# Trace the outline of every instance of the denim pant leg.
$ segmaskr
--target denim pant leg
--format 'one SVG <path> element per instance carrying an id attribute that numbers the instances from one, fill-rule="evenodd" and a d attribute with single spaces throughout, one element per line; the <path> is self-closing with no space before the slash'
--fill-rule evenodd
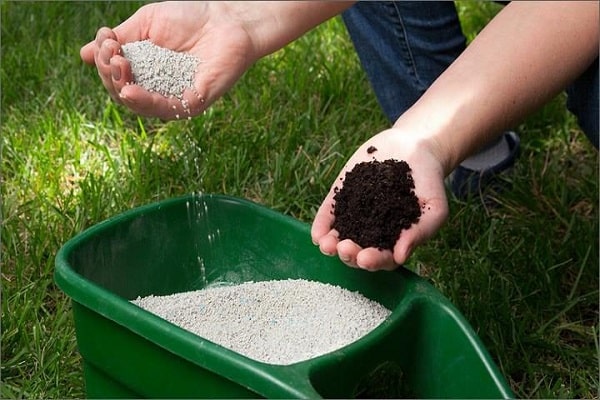
<path id="1" fill-rule="evenodd" d="M 384 2 L 358 2 L 342 14 L 343 19 L 358 54 L 359 58 L 385 114 L 392 123 L 405 111 L 412 106 L 442 72 L 458 57 L 465 47 L 466 41 L 461 29 L 454 2 L 441 1 L 411 2 L 407 1 L 393 2 Z"/>
<path id="2" fill-rule="evenodd" d="M 599 67 L 598 57 L 595 61 L 567 90 L 568 97 L 567 100 L 567 107 L 572 113 L 576 115 L 580 126 L 597 150 L 599 146 Z"/>

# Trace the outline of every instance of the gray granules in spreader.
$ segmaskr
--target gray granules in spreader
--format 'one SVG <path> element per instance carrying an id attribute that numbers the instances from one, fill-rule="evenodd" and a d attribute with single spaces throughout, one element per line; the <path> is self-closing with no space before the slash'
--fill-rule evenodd
<path id="1" fill-rule="evenodd" d="M 332 285 L 313 281 L 289 279 L 257 282 L 247 282 L 233 286 L 220 286 L 166 296 L 150 296 L 133 300 L 135 304 L 187 330 L 213 342 L 255 360 L 271 364 L 286 365 L 316 357 L 338 349 L 359 339 L 381 324 L 391 314 L 388 309 L 358 293 Z"/>
<path id="2" fill-rule="evenodd" d="M 158 46 L 148 40 L 132 42 L 122 45 L 122 54 L 130 63 L 135 83 L 141 86 L 151 92 L 156 92 L 167 97 L 173 96 L 181 99 L 185 89 L 189 88 L 193 88 L 194 77 L 199 61 L 197 57 L 188 53 L 178 52 Z"/>

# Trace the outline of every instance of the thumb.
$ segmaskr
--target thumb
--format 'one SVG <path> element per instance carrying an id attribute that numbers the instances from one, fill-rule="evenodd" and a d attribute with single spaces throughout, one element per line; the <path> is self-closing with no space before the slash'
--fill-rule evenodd
<path id="1" fill-rule="evenodd" d="M 416 247 L 422 244 L 435 235 L 447 219 L 449 212 L 447 201 L 445 198 L 431 199 L 425 202 L 422 207 L 422 214 L 417 224 L 412 225 L 408 230 L 403 231 L 395 245 L 393 252 L 394 262 L 400 265 L 406 262 Z"/>
<path id="2" fill-rule="evenodd" d="M 120 24 L 113 28 L 113 31 L 116 37 L 117 42 L 121 44 L 148 39 L 149 36 L 148 31 L 150 26 L 146 22 L 152 20 L 148 15 L 151 11 L 152 4 L 149 4 L 140 8 L 131 16 Z"/>
<path id="3" fill-rule="evenodd" d="M 316 214 L 313 220 L 313 223 L 311 227 L 311 236 L 313 243 L 317 244 L 322 237 L 330 233 L 333 222 L 334 217 L 332 211 L 333 198 L 334 194 L 331 190 L 323 201 Z"/>

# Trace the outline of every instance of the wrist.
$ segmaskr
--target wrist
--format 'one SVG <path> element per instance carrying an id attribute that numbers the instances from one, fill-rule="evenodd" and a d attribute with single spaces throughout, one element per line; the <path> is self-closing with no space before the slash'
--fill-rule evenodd
<path id="1" fill-rule="evenodd" d="M 462 160 L 460 149 L 456 145 L 458 139 L 453 140 L 451 134 L 453 127 L 448 122 L 447 117 L 435 116 L 427 118 L 419 116 L 413 107 L 401 116 L 394 124 L 391 130 L 397 135 L 411 135 L 411 141 L 418 147 L 418 151 L 425 151 L 431 154 L 434 159 L 436 159 L 440 166 L 440 173 L 445 177 L 459 165 Z"/>

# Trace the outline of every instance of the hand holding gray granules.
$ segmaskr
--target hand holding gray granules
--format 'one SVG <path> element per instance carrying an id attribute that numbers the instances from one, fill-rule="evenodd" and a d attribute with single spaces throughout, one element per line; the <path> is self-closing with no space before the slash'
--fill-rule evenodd
<path id="1" fill-rule="evenodd" d="M 200 60 L 195 55 L 175 51 L 155 45 L 148 40 L 127 43 L 122 46 L 122 55 L 129 61 L 133 75 L 134 83 L 144 88 L 150 92 L 155 92 L 167 97 L 176 97 L 182 100 L 185 89 L 194 88 L 194 77 Z"/>
<path id="2" fill-rule="evenodd" d="M 256 282 L 247 282 L 232 286 L 218 286 L 166 296 L 149 296 L 137 299 L 132 302 L 178 326 L 222 346 L 252 359 L 271 364 L 286 365 L 310 359 L 334 351 L 359 339 L 380 325 L 391 313 L 388 309 L 358 293 L 329 284 L 299 279 L 290 279 Z"/>

